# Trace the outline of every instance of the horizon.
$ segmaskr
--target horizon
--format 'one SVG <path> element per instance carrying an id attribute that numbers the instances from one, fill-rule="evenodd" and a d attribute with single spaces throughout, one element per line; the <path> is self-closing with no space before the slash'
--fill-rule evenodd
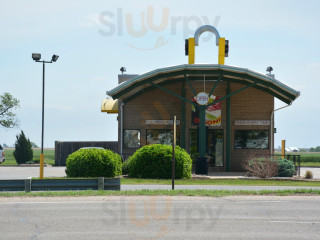
<path id="1" fill-rule="evenodd" d="M 316 132 L 320 132 L 318 104 L 315 100 L 320 84 L 317 80 L 320 73 L 320 49 L 316 47 L 320 39 L 319 23 L 320 1 L 269 1 L 268 3 L 253 1 L 203 1 L 199 2 L 171 1 L 141 1 L 137 4 L 129 1 L 105 1 L 99 0 L 92 2 L 71 0 L 67 2 L 59 0 L 54 2 L 33 0 L 28 2 L 20 1 L 18 5 L 9 1 L 4 2 L 0 11 L 2 19 L 0 25 L 3 31 L 0 48 L 1 56 L 0 60 L 1 94 L 8 92 L 20 101 L 20 107 L 15 112 L 20 123 L 19 128 L 11 129 L 0 128 L 0 143 L 12 146 L 18 133 L 23 130 L 27 138 L 39 146 L 41 141 L 42 66 L 34 62 L 31 57 L 32 52 L 41 53 L 44 60 L 49 60 L 54 53 L 60 56 L 56 63 L 46 65 L 46 72 L 44 148 L 52 148 L 55 141 L 118 141 L 118 123 L 115 115 L 105 114 L 100 111 L 101 103 L 106 97 L 106 91 L 116 87 L 121 67 L 126 67 L 128 74 L 141 74 L 167 66 L 187 64 L 188 59 L 184 54 L 184 39 L 193 35 L 195 30 L 201 25 L 210 24 L 216 27 L 221 35 L 230 41 L 229 57 L 225 59 L 227 65 L 237 66 L 266 74 L 266 68 L 272 65 L 277 80 L 301 92 L 301 96 L 288 108 L 275 112 L 275 149 L 281 144 L 281 140 L 286 139 L 287 145 L 302 148 L 316 147 L 320 145 Z M 196 63 L 216 64 L 218 54 L 211 34 L 202 34 L 196 56 Z M 275 109 L 287 104 L 275 99 Z"/>

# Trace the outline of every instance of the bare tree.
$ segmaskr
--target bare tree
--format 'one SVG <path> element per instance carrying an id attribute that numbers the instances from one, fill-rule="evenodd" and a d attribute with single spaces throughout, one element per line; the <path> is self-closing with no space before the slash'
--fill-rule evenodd
<path id="1" fill-rule="evenodd" d="M 267 157 L 262 153 L 258 151 L 258 152 L 250 154 L 251 155 L 246 156 L 242 162 L 242 165 L 245 170 L 252 176 L 263 178 L 268 178 L 276 176 L 278 173 L 278 163 L 275 159 L 268 157 Z"/>

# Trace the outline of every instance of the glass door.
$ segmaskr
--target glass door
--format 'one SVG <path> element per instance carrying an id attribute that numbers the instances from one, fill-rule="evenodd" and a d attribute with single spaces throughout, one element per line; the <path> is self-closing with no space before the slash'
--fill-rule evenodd
<path id="1" fill-rule="evenodd" d="M 224 164 L 223 157 L 223 130 L 219 129 L 208 129 L 207 134 L 207 151 L 208 162 L 210 167 L 223 167 L 223 162 Z"/>
<path id="2" fill-rule="evenodd" d="M 224 155 L 223 157 L 224 149 L 224 145 L 223 147 L 224 139 L 224 131 L 221 129 L 207 129 L 206 154 L 207 160 L 208 158 L 208 163 L 209 167 L 223 167 L 224 165 Z M 198 130 L 196 129 L 190 129 L 190 151 L 191 157 L 192 157 L 194 161 L 198 155 L 199 142 L 198 139 Z"/>

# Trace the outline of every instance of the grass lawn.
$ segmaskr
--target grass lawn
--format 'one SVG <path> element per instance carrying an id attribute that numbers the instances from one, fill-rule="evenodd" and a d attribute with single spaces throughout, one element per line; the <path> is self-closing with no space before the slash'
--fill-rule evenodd
<path id="1" fill-rule="evenodd" d="M 0 165 L 17 165 L 17 164 L 13 155 L 14 148 L 6 148 L 4 149 L 5 153 L 5 157 L 6 161 Z M 44 149 L 44 158 L 45 156 L 44 162 L 48 164 L 53 165 L 55 164 L 55 150 L 53 149 Z M 40 161 L 40 157 L 41 149 L 36 148 L 38 149 L 33 149 L 33 161 Z"/>
<path id="2" fill-rule="evenodd" d="M 26 193 L 25 192 L 7 193 L 9 192 L 0 193 L 0 197 L 19 197 L 23 196 L 30 197 L 55 197 L 64 196 L 69 197 L 92 196 L 148 196 L 157 195 L 180 196 L 193 196 L 216 197 L 230 196 L 251 195 L 274 195 L 278 196 L 301 195 L 320 195 L 320 190 L 304 189 L 298 189 L 294 190 L 278 190 L 274 191 L 270 190 L 252 191 L 239 191 L 217 190 L 149 190 L 127 191 L 96 191 L 92 190 L 80 191 L 54 192 L 46 191 Z"/>
<path id="3" fill-rule="evenodd" d="M 320 162 L 301 162 L 300 165 L 302 167 L 320 167 Z"/>
<path id="4" fill-rule="evenodd" d="M 191 179 L 187 180 L 175 180 L 175 185 L 239 185 L 262 186 L 301 186 L 320 187 L 320 181 L 297 181 L 283 180 L 279 180 L 247 179 Z M 121 184 L 126 184 L 130 185 L 137 184 L 141 185 L 144 184 L 152 184 L 171 185 L 171 180 L 151 179 L 147 179 L 121 178 Z"/>
<path id="5" fill-rule="evenodd" d="M 237 185 L 260 186 L 291 186 L 312 187 L 320 187 L 320 181 L 308 181 L 286 180 L 280 180 L 258 179 L 184 179 L 182 180 L 175 180 L 175 185 Z M 121 184 L 128 185 L 172 185 L 171 179 L 148 179 L 126 178 L 121 178 Z M 57 178 L 43 178 L 46 179 L 66 179 L 66 177 L 59 177 Z M 85 178 L 69 178 L 72 179 L 87 179 Z M 39 179 L 37 176 L 32 179 Z"/>

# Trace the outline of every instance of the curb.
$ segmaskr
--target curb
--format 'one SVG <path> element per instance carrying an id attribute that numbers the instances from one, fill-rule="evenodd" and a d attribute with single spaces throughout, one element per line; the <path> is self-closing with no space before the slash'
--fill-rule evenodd
<path id="1" fill-rule="evenodd" d="M 23 164 L 19 165 L 0 165 L 0 169 L 2 167 L 38 167 L 39 169 L 40 165 L 41 164 Z M 52 165 L 50 165 L 44 164 L 44 167 L 52 167 Z"/>

